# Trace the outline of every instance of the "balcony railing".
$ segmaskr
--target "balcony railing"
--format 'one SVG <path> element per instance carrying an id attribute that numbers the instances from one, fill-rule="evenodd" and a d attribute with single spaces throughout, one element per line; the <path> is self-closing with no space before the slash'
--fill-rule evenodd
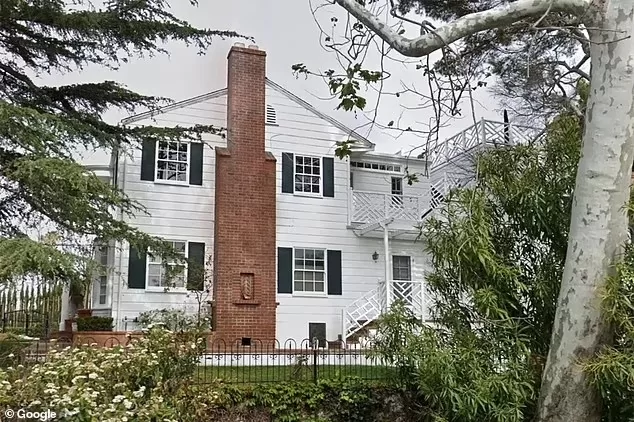
<path id="1" fill-rule="evenodd" d="M 382 193 L 353 190 L 352 193 L 351 216 L 351 222 L 356 223 L 363 223 L 379 221 L 390 218 L 415 222 L 420 221 L 425 211 L 429 208 L 430 202 L 429 198 L 418 196 L 397 195 Z"/>
<path id="2" fill-rule="evenodd" d="M 380 281 L 376 288 L 369 291 L 348 305 L 342 312 L 343 331 L 345 339 L 360 331 L 378 318 L 382 314 L 388 311 L 390 306 L 396 301 L 400 301 L 418 318 L 424 321 L 428 321 L 430 317 L 430 309 L 432 301 L 428 294 L 424 281 L 420 280 L 389 280 L 387 287 L 385 281 Z"/>

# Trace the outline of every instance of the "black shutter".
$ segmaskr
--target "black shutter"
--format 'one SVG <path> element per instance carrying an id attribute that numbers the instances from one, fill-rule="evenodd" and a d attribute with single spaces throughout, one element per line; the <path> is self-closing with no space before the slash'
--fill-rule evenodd
<path id="1" fill-rule="evenodd" d="M 142 146 L 141 171 L 141 180 L 155 181 L 155 172 L 156 150 L 156 140 L 144 140 Z"/>
<path id="2" fill-rule="evenodd" d="M 334 197 L 334 159 L 330 157 L 323 157 L 323 197 Z"/>
<path id="3" fill-rule="evenodd" d="M 128 287 L 131 289 L 145 289 L 146 279 L 146 254 L 139 254 L 139 251 L 131 245 L 129 253 L 128 280 Z"/>
<path id="4" fill-rule="evenodd" d="M 341 257 L 341 251 L 335 250 L 327 250 L 327 268 L 328 290 L 328 295 L 342 295 L 342 280 Z"/>
<path id="5" fill-rule="evenodd" d="M 189 144 L 190 148 L 190 160 L 189 185 L 202 185 L 203 177 L 202 178 L 203 164 L 203 143 L 193 143 L 193 142 Z"/>
<path id="6" fill-rule="evenodd" d="M 293 292 L 293 248 L 280 248 L 278 250 L 278 293 L 287 293 L 289 294 Z"/>
<path id="7" fill-rule="evenodd" d="M 200 291 L 204 290 L 205 270 L 205 264 L 204 260 L 205 254 L 205 243 L 189 242 L 188 247 L 188 258 L 187 281 L 187 289 Z"/>
<path id="8" fill-rule="evenodd" d="M 294 154 L 290 153 L 282 153 L 282 193 L 294 193 Z"/>

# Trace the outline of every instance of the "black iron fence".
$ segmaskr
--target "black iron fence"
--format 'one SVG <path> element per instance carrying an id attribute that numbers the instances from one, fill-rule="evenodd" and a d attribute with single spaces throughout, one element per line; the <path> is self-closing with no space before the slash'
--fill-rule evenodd
<path id="1" fill-rule="evenodd" d="M 250 341 L 250 345 L 243 345 L 241 341 L 227 342 L 222 340 L 212 341 L 201 356 L 200 362 L 197 368 L 196 381 L 200 383 L 214 382 L 219 380 L 230 383 L 254 383 L 273 382 L 316 381 L 320 379 L 339 379 L 352 376 L 370 380 L 386 379 L 393 369 L 384 364 L 381 359 L 373 355 L 369 345 L 346 345 L 342 342 L 322 342 L 306 339 L 302 341 L 289 340 L 282 342 L 276 340 L 266 341 Z"/>
<path id="2" fill-rule="evenodd" d="M 51 330 L 50 321 L 50 314 L 36 310 L 15 310 L 2 313 L 1 329 L 2 333 L 8 333 L 19 334 L 34 337 L 41 337 L 45 338 L 49 336 Z"/>
<path id="3" fill-rule="evenodd" d="M 217 382 L 234 383 L 303 382 L 315 382 L 326 379 L 341 379 L 349 377 L 356 377 L 368 380 L 385 380 L 394 374 L 394 369 L 372 354 L 371 345 L 347 344 L 340 342 L 321 343 L 307 339 L 302 341 L 289 340 L 282 342 L 276 340 L 264 341 L 251 340 L 249 345 L 245 345 L 240 341 L 230 342 L 215 340 L 208 342 L 200 355 L 192 379 L 193 383 L 204 384 Z M 10 339 L 0 340 L 0 367 L 12 366 L 18 363 L 25 365 L 46 361 L 49 353 L 66 347 L 123 347 L 132 340 L 127 337 L 115 336 L 104 338 L 97 339 L 84 337 L 73 339 L 65 338 L 31 341 Z"/>

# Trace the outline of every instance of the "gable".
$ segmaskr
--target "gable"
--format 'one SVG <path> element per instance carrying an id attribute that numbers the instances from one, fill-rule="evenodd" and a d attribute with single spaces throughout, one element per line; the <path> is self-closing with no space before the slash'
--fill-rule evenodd
<path id="1" fill-rule="evenodd" d="M 166 127 L 202 125 L 212 125 L 218 127 L 227 127 L 226 115 L 227 95 L 228 90 L 225 88 L 132 116 L 122 120 L 121 125 L 154 125 Z M 339 141 L 350 139 L 357 141 L 359 147 L 373 149 L 375 145 L 367 139 L 333 118 L 320 112 L 308 103 L 267 78 L 266 83 L 267 108 L 266 115 L 267 124 L 278 124 L 284 120 L 297 119 L 301 118 L 313 120 L 317 119 L 332 126 L 332 135 Z"/>

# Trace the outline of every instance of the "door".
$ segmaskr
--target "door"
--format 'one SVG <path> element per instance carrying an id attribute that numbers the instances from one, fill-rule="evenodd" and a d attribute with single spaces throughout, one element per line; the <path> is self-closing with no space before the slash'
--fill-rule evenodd
<path id="1" fill-rule="evenodd" d="M 392 217 L 397 217 L 401 214 L 403 207 L 403 179 L 399 177 L 391 177 L 391 200 L 390 206 L 392 209 Z"/>
<path id="2" fill-rule="evenodd" d="M 393 296 L 394 300 L 400 300 L 404 301 L 406 305 L 410 306 L 413 305 L 413 298 L 412 296 L 413 288 L 411 266 L 411 256 L 395 255 L 392 258 Z"/>

